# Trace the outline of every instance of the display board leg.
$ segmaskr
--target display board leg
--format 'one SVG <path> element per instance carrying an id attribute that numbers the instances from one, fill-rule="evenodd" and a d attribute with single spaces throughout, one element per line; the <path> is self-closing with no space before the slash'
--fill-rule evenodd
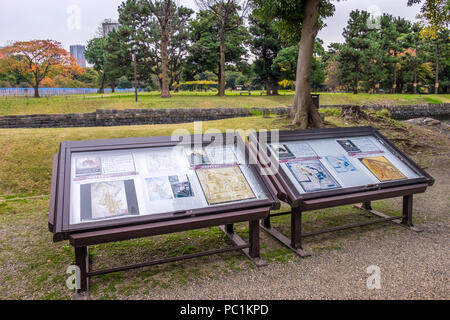
<path id="1" fill-rule="evenodd" d="M 259 222 L 260 221 L 256 220 L 254 221 L 250 221 L 249 224 L 249 245 L 250 243 L 249 253 L 250 257 L 255 258 L 259 258 L 260 256 L 260 247 Z"/>
<path id="2" fill-rule="evenodd" d="M 88 277 L 89 267 L 89 261 L 88 248 L 89 247 L 86 246 L 82 247 L 76 247 L 75 250 L 75 256 L 76 266 L 79 268 L 80 272 L 79 276 L 80 278 L 80 285 L 78 289 L 77 287 L 77 293 L 83 293 L 88 292 L 89 288 L 89 281 Z"/>
<path id="3" fill-rule="evenodd" d="M 261 228 L 273 237 L 302 258 L 311 256 L 308 252 L 302 249 L 301 244 L 301 240 L 302 236 L 301 231 L 301 211 L 298 209 L 292 209 L 291 216 L 291 239 L 290 239 L 274 228 L 270 224 L 270 217 L 264 220 L 262 224 L 261 223 Z"/>
<path id="4" fill-rule="evenodd" d="M 364 202 L 362 205 L 362 207 L 366 210 L 373 210 L 371 204 L 371 202 Z"/>
<path id="5" fill-rule="evenodd" d="M 271 228 L 271 220 L 270 215 L 265 219 L 263 221 L 263 226 L 266 228 Z"/>
<path id="6" fill-rule="evenodd" d="M 291 246 L 295 249 L 302 249 L 302 240 L 301 236 L 302 222 L 302 213 L 299 208 L 294 208 L 292 209 L 291 220 Z"/>
<path id="7" fill-rule="evenodd" d="M 403 196 L 403 215 L 402 224 L 409 227 L 413 226 L 412 221 L 413 200 L 413 195 Z"/>
<path id="8" fill-rule="evenodd" d="M 268 264 L 264 260 L 260 258 L 259 231 L 259 220 L 250 221 L 249 226 L 249 247 L 241 250 L 244 254 L 248 258 L 258 267 L 266 266 Z M 224 232 L 231 242 L 236 246 L 243 246 L 247 244 L 239 235 L 235 233 L 231 233 L 227 232 L 226 226 L 220 226 L 219 229 Z"/>
<path id="9" fill-rule="evenodd" d="M 226 226 L 226 232 L 232 234 L 234 233 L 234 226 L 233 224 L 229 224 L 227 225 Z"/>

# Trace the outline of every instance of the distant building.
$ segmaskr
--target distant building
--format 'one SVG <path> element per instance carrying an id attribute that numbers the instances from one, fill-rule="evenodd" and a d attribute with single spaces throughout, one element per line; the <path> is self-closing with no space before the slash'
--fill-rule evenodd
<path id="1" fill-rule="evenodd" d="M 116 30 L 119 28 L 119 23 L 111 22 L 106 22 L 102 23 L 103 32 L 103 36 L 107 36 L 111 31 Z"/>
<path id="2" fill-rule="evenodd" d="M 74 57 L 75 58 L 78 65 L 84 68 L 86 67 L 85 48 L 85 46 L 81 45 L 71 45 L 70 48 L 70 52 L 73 58 Z"/>

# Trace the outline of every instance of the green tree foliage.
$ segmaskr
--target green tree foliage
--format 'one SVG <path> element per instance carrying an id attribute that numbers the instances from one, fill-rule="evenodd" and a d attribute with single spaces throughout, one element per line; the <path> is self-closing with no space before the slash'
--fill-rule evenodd
<path id="1" fill-rule="evenodd" d="M 348 21 L 347 25 L 344 29 L 343 34 L 345 41 L 344 45 L 340 47 L 338 59 L 339 65 L 339 76 L 341 83 L 356 94 L 358 93 L 359 85 L 362 78 L 364 68 L 372 61 L 369 51 L 372 41 L 371 31 L 368 26 L 369 13 L 365 11 L 354 10 L 350 14 L 350 18 Z"/>
<path id="2" fill-rule="evenodd" d="M 249 22 L 250 26 L 249 30 L 252 37 L 250 44 L 250 50 L 257 58 L 253 64 L 253 69 L 256 74 L 259 81 L 264 84 L 265 91 L 268 95 L 277 93 L 278 83 L 281 79 L 281 74 L 276 68 L 272 68 L 273 63 L 278 54 L 281 49 L 281 39 L 279 33 L 275 28 L 273 22 L 264 17 L 260 17 L 256 14 L 251 14 L 249 17 Z"/>
<path id="3" fill-rule="evenodd" d="M 119 8 L 119 19 L 122 40 L 130 46 L 130 51 L 136 52 L 138 68 L 138 77 L 140 82 L 150 83 L 152 74 L 158 78 L 161 89 L 163 77 L 161 45 L 161 23 L 154 14 L 148 1 L 144 0 L 126 0 Z M 168 84 L 171 88 L 175 82 L 180 82 L 181 75 L 189 44 L 189 26 L 188 22 L 193 14 L 193 10 L 182 6 L 177 6 L 172 2 L 171 14 L 166 26 L 168 34 L 167 50 L 168 64 Z"/>
<path id="4" fill-rule="evenodd" d="M 89 41 L 85 51 L 85 55 L 86 59 L 89 63 L 93 65 L 94 69 L 99 73 L 99 88 L 98 92 L 103 94 L 106 81 L 106 75 L 104 71 L 105 59 L 105 47 L 106 39 L 102 37 L 96 38 Z"/>
<path id="5" fill-rule="evenodd" d="M 209 11 L 200 11 L 195 19 L 191 21 L 190 25 L 191 29 L 191 45 L 189 49 L 189 55 L 184 66 L 183 74 L 186 80 L 195 80 L 196 75 L 206 71 L 214 72 L 218 80 L 220 73 L 220 61 L 219 57 L 220 45 L 219 27 L 215 15 Z M 246 27 L 242 25 L 225 33 L 225 64 L 233 70 L 232 66 L 238 66 L 244 63 L 246 55 L 246 48 L 242 45 L 248 41 L 249 35 Z M 235 16 L 236 20 L 240 17 Z"/>

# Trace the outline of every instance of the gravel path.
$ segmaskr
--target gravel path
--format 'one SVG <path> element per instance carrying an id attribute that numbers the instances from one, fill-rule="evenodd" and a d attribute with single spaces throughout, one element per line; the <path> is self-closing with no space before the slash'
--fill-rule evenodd
<path id="1" fill-rule="evenodd" d="M 288 263 L 271 263 L 266 267 L 258 269 L 247 269 L 213 279 L 202 279 L 174 289 L 156 289 L 148 297 L 137 296 L 128 298 L 147 299 L 188 299 L 192 300 L 213 299 L 450 299 L 449 277 L 450 263 L 450 230 L 448 222 L 449 206 L 449 173 L 447 169 L 444 174 L 437 168 L 428 172 L 437 178 L 436 186 L 425 193 L 415 197 L 414 217 L 421 220 L 420 226 L 425 232 L 418 233 L 390 224 L 380 224 L 380 229 L 385 228 L 390 231 L 383 234 L 371 231 L 363 232 L 361 238 L 344 243 L 339 250 L 314 252 L 311 258 L 303 259 L 295 257 Z M 366 283 L 369 276 L 365 269 L 373 264 L 381 268 L 381 289 L 369 290 Z"/>

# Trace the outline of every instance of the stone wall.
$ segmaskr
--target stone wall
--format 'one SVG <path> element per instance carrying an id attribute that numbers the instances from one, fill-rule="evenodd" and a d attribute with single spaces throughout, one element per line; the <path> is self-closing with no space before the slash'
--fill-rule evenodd
<path id="1" fill-rule="evenodd" d="M 48 114 L 34 115 L 4 116 L 0 117 L 0 128 L 47 128 L 70 127 L 90 127 L 113 126 L 140 125 L 158 124 L 185 123 L 197 121 L 207 121 L 241 117 L 246 117 L 263 114 L 264 108 L 216 108 L 212 109 L 141 109 L 119 110 L 98 110 L 92 113 L 78 114 Z M 423 117 L 427 117 L 444 118 L 450 116 L 450 104 L 445 104 L 416 105 L 408 106 L 362 106 L 363 109 L 372 108 L 376 110 L 388 109 L 394 119 L 401 120 Z M 287 115 L 289 107 L 277 107 L 275 108 L 268 108 L 272 114 L 281 115 Z M 337 106 L 321 106 L 321 109 L 328 108 L 340 108 L 344 106 L 335 105 Z"/>
<path id="2" fill-rule="evenodd" d="M 415 105 L 395 106 L 389 105 L 367 106 L 360 107 L 364 110 L 370 109 L 379 110 L 387 109 L 390 113 L 392 118 L 398 120 L 405 120 L 409 119 L 425 117 L 438 118 L 438 119 L 445 118 L 450 116 L 450 103 L 445 103 L 441 104 L 433 104 Z M 341 108 L 346 106 L 341 105 L 331 106 L 323 106 L 322 104 L 321 109 L 330 108 Z"/>
<path id="3" fill-rule="evenodd" d="M 29 115 L 7 116 L 0 117 L 0 128 L 47 128 L 70 127 L 91 127 L 114 126 L 140 125 L 157 124 L 186 123 L 197 121 L 207 121 L 241 117 L 248 117 L 257 114 L 262 114 L 264 108 L 255 108 L 251 109 L 241 108 L 217 108 L 213 109 L 142 109 L 120 110 L 98 110 L 94 113 L 74 114 L 49 114 Z M 283 107 L 269 109 L 272 113 L 280 115 L 286 114 L 287 108 Z"/>

